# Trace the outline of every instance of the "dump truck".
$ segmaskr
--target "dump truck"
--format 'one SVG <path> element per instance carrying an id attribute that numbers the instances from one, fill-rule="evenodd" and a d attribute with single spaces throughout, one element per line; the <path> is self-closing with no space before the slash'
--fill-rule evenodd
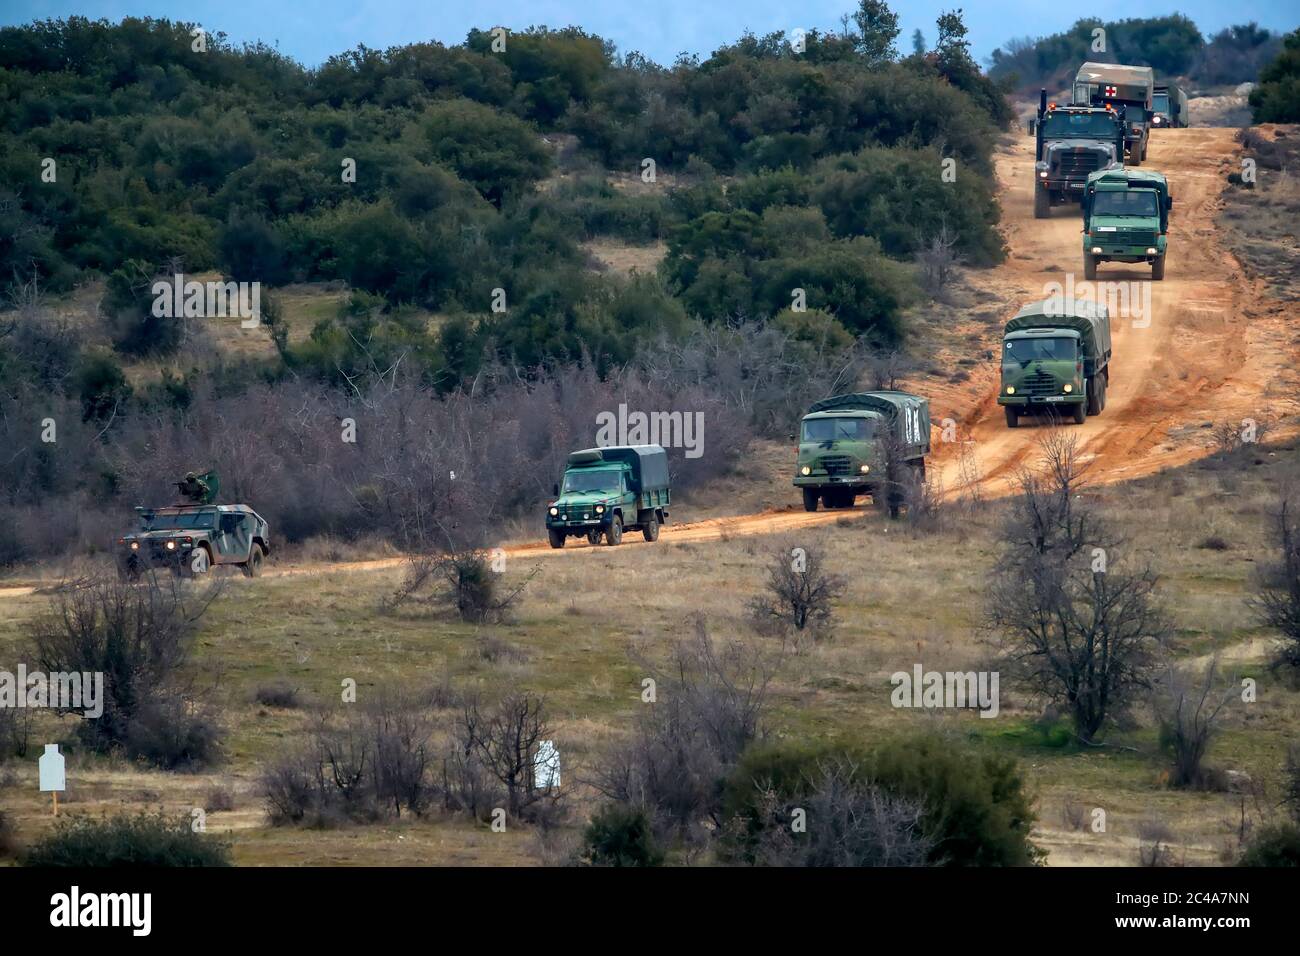
<path id="1" fill-rule="evenodd" d="M 1106 63 L 1084 62 L 1076 76 L 1073 93 L 1073 102 L 1078 105 L 1099 106 L 1110 106 L 1119 113 L 1124 123 L 1127 152 L 1126 165 L 1139 166 L 1146 158 L 1153 105 L 1154 85 L 1154 71 L 1149 67 Z"/>
<path id="2" fill-rule="evenodd" d="M 1085 278 L 1095 280 L 1098 262 L 1150 263 L 1152 280 L 1164 279 L 1169 214 L 1172 207 L 1172 198 L 1165 175 L 1154 171 L 1120 169 L 1100 171 L 1089 176 L 1081 206 L 1083 217 L 1083 249 Z"/>
<path id="3" fill-rule="evenodd" d="M 1080 201 L 1089 173 L 1122 163 L 1125 146 L 1125 129 L 1118 113 L 1112 108 L 1084 106 L 1063 106 L 1048 102 L 1046 89 L 1040 91 L 1039 110 L 1034 126 L 1036 141 L 1034 204 L 1034 218 L 1048 218 L 1052 205 Z"/>
<path id="4" fill-rule="evenodd" d="M 1016 428 L 1022 415 L 1046 411 L 1059 415 L 1066 409 L 1076 424 L 1084 423 L 1086 416 L 1099 414 L 1105 407 L 1111 356 L 1110 318 L 1105 306 L 1083 299 L 1069 299 L 1062 296 L 1024 305 L 1005 325 L 1002 345 L 1001 382 L 997 402 L 1005 408 L 1007 427 Z"/>
<path id="5" fill-rule="evenodd" d="M 620 545 L 625 531 L 639 529 L 648 543 L 657 540 L 660 527 L 668 521 L 670 498 L 669 469 L 665 450 L 659 445 L 597 447 L 571 452 L 562 480 L 553 487 L 554 500 L 548 506 L 546 524 L 550 547 L 563 548 L 568 537 L 585 537 L 593 546 L 603 539 L 608 546 Z"/>
<path id="6" fill-rule="evenodd" d="M 1183 128 L 1189 126 L 1188 111 L 1188 99 L 1185 91 L 1175 84 L 1156 84 L 1153 91 L 1153 105 L 1152 128 Z"/>
<path id="7" fill-rule="evenodd" d="M 930 419 L 927 399 L 897 389 L 842 394 L 813 403 L 800 422 L 794 486 L 801 489 L 805 511 L 817 511 L 819 502 L 830 508 L 853 508 L 857 495 L 871 495 L 878 504 L 889 504 L 891 512 L 897 510 L 899 485 L 906 480 L 924 479 L 926 454 L 930 452 Z M 883 487 L 889 494 L 877 494 Z"/>

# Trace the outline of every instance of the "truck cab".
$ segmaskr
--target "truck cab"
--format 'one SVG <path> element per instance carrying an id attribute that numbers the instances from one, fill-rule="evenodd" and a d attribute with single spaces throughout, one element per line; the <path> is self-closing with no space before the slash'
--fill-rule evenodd
<path id="1" fill-rule="evenodd" d="M 1123 161 L 1125 131 L 1120 116 L 1113 108 L 1085 106 L 1060 106 L 1048 103 L 1045 89 L 1040 94 L 1039 116 L 1036 125 L 1036 148 L 1034 218 L 1047 218 L 1053 205 L 1081 200 L 1089 173 L 1109 168 Z"/>
<path id="2" fill-rule="evenodd" d="M 1151 263 L 1153 280 L 1163 280 L 1167 245 L 1168 218 L 1172 203 L 1167 182 L 1161 173 L 1121 170 L 1107 172 L 1089 177 L 1082 204 L 1083 222 L 1083 250 L 1085 279 L 1094 280 L 1099 262 Z"/>
<path id="3" fill-rule="evenodd" d="M 569 454 L 563 478 L 553 488 L 554 500 L 548 505 L 546 522 L 549 544 L 554 548 L 563 548 L 567 537 L 585 537 L 592 546 L 603 540 L 610 546 L 621 544 L 624 530 L 641 530 L 646 542 L 657 541 L 660 527 L 669 517 L 670 492 L 666 452 L 658 444 L 584 449 Z"/>

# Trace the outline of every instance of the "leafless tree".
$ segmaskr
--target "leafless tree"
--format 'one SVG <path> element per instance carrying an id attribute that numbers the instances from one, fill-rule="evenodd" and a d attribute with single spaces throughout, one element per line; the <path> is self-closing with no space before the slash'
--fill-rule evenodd
<path id="1" fill-rule="evenodd" d="M 959 237 L 944 221 L 939 229 L 915 255 L 919 267 L 922 287 L 932 299 L 943 301 L 946 295 L 959 259 L 955 251 Z"/>
<path id="2" fill-rule="evenodd" d="M 809 627 L 817 634 L 826 633 L 832 624 L 835 600 L 843 593 L 846 579 L 826 571 L 824 552 L 820 546 L 811 544 L 798 545 L 789 540 L 773 550 L 768 569 L 766 592 L 750 600 L 750 610 L 760 630 L 792 628 L 802 631 Z"/>
<path id="3" fill-rule="evenodd" d="M 1281 634 L 1282 642 L 1275 661 L 1276 666 L 1286 669 L 1294 681 L 1300 680 L 1300 515 L 1296 503 L 1298 497 L 1293 487 L 1282 490 L 1277 510 L 1273 516 L 1274 544 L 1277 550 L 1271 559 L 1261 563 L 1257 572 L 1257 588 L 1249 603 L 1262 623 Z"/>
<path id="4" fill-rule="evenodd" d="M 1217 732 L 1221 714 L 1235 693 L 1230 686 L 1225 688 L 1218 679 L 1218 661 L 1212 658 L 1202 674 L 1194 674 L 1174 664 L 1168 665 L 1153 700 L 1162 740 L 1173 757 L 1174 765 L 1171 783 L 1177 787 L 1199 786 L 1204 778 L 1202 765 L 1210 744 Z"/>
<path id="5" fill-rule="evenodd" d="M 492 777 L 504 788 L 509 816 L 516 818 L 531 818 L 543 821 L 550 819 L 543 811 L 554 808 L 565 791 L 545 786 L 536 778 L 538 756 L 543 742 L 551 737 L 553 733 L 545 715 L 544 699 L 537 696 L 518 692 L 509 694 L 493 705 L 485 705 L 477 695 L 467 697 L 462 707 L 460 740 L 470 756 L 476 758 Z"/>

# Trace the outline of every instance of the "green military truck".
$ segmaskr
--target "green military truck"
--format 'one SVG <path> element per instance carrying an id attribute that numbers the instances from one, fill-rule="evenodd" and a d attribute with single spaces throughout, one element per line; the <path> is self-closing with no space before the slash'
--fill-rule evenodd
<path id="1" fill-rule="evenodd" d="M 666 451 L 659 445 L 611 446 L 580 450 L 569 454 L 563 480 L 553 487 L 555 499 L 548 507 L 546 523 L 551 548 L 563 548 L 568 537 L 584 537 L 594 546 L 603 538 L 609 546 L 620 545 L 625 530 L 640 530 L 648 543 L 657 540 L 660 526 L 669 518 L 670 490 Z"/>
<path id="2" fill-rule="evenodd" d="M 1005 325 L 1002 346 L 1001 382 L 997 403 L 1004 406 L 1008 428 L 1016 428 L 1023 414 L 1067 409 L 1077 425 L 1083 423 L 1087 415 L 1097 415 L 1105 408 L 1111 353 L 1110 317 L 1105 307 L 1087 300 L 1069 300 L 1062 297 L 1027 304 Z"/>
<path id="3" fill-rule="evenodd" d="M 1153 105 L 1152 128 L 1184 128 L 1189 126 L 1187 94 L 1176 84 L 1156 84 L 1153 93 Z"/>
<path id="4" fill-rule="evenodd" d="M 1053 205 L 1080 200 L 1090 173 L 1122 162 L 1125 145 L 1125 129 L 1117 111 L 1103 107 L 1079 106 L 1063 107 L 1047 101 L 1046 89 L 1040 91 L 1039 109 L 1035 124 L 1036 148 L 1034 203 L 1034 218 L 1048 218 Z"/>
<path id="5" fill-rule="evenodd" d="M 1152 171 L 1120 169 L 1100 171 L 1089 176 L 1082 201 L 1084 273 L 1086 279 L 1095 280 L 1098 262 L 1150 263 L 1152 280 L 1163 280 L 1165 271 L 1168 219 L 1173 200 L 1164 174 Z"/>
<path id="6" fill-rule="evenodd" d="M 930 452 L 930 419 L 927 399 L 901 391 L 885 390 L 840 395 L 814 403 L 801 421 L 794 485 L 802 490 L 804 508 L 816 512 L 819 501 L 829 508 L 853 508 L 857 495 L 877 496 L 877 492 L 887 481 L 897 485 L 908 477 L 924 479 L 926 454 Z M 907 471 L 890 475 L 890 451 L 894 451 L 893 461 Z M 890 502 L 892 512 L 898 503 Z"/>
<path id="7" fill-rule="evenodd" d="M 1105 63 L 1085 62 L 1076 75 L 1072 101 L 1077 105 L 1108 106 L 1119 112 L 1124 124 L 1127 149 L 1126 165 L 1139 166 L 1146 158 L 1153 105 L 1154 87 L 1154 71 L 1149 67 Z"/>

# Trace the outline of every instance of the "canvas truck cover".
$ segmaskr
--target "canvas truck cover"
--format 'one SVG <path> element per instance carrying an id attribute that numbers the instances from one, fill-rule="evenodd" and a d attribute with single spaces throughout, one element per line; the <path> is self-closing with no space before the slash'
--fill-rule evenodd
<path id="1" fill-rule="evenodd" d="M 1109 315 L 1105 307 L 1087 300 L 1048 299 L 1024 305 L 1005 327 L 1003 334 L 1035 328 L 1070 328 L 1080 332 L 1087 357 L 1094 361 L 1108 359 L 1111 352 L 1111 335 Z"/>
<path id="2" fill-rule="evenodd" d="M 889 421 L 897 438 L 903 442 L 906 456 L 911 457 L 930 452 L 930 422 L 928 399 L 898 390 L 875 391 L 843 394 L 819 401 L 810 406 L 808 414 L 841 410 L 865 410 L 880 413 Z"/>
<path id="3" fill-rule="evenodd" d="M 669 477 L 666 451 L 660 445 L 639 445 L 635 446 L 611 446 L 575 451 L 568 456 L 569 467 L 592 465 L 599 462 L 622 462 L 630 465 L 633 479 L 639 486 L 635 489 L 638 493 L 669 488 Z"/>
<path id="4" fill-rule="evenodd" d="M 1076 85 L 1083 83 L 1097 87 L 1102 93 L 1101 98 L 1142 102 L 1149 110 L 1155 85 L 1153 68 L 1149 67 L 1090 62 L 1085 62 L 1080 68 L 1076 77 Z M 1104 91 L 1107 86 L 1116 87 L 1116 93 L 1112 96 L 1105 96 Z"/>
<path id="5" fill-rule="evenodd" d="M 1172 196 L 1167 179 L 1163 174 L 1155 171 L 1127 168 L 1100 170 L 1089 175 L 1085 185 L 1085 193 L 1082 199 L 1081 209 L 1085 220 L 1091 215 L 1092 202 L 1098 189 L 1155 189 L 1160 196 L 1160 209 L 1161 231 L 1167 231 L 1169 213 L 1172 206 Z"/>

